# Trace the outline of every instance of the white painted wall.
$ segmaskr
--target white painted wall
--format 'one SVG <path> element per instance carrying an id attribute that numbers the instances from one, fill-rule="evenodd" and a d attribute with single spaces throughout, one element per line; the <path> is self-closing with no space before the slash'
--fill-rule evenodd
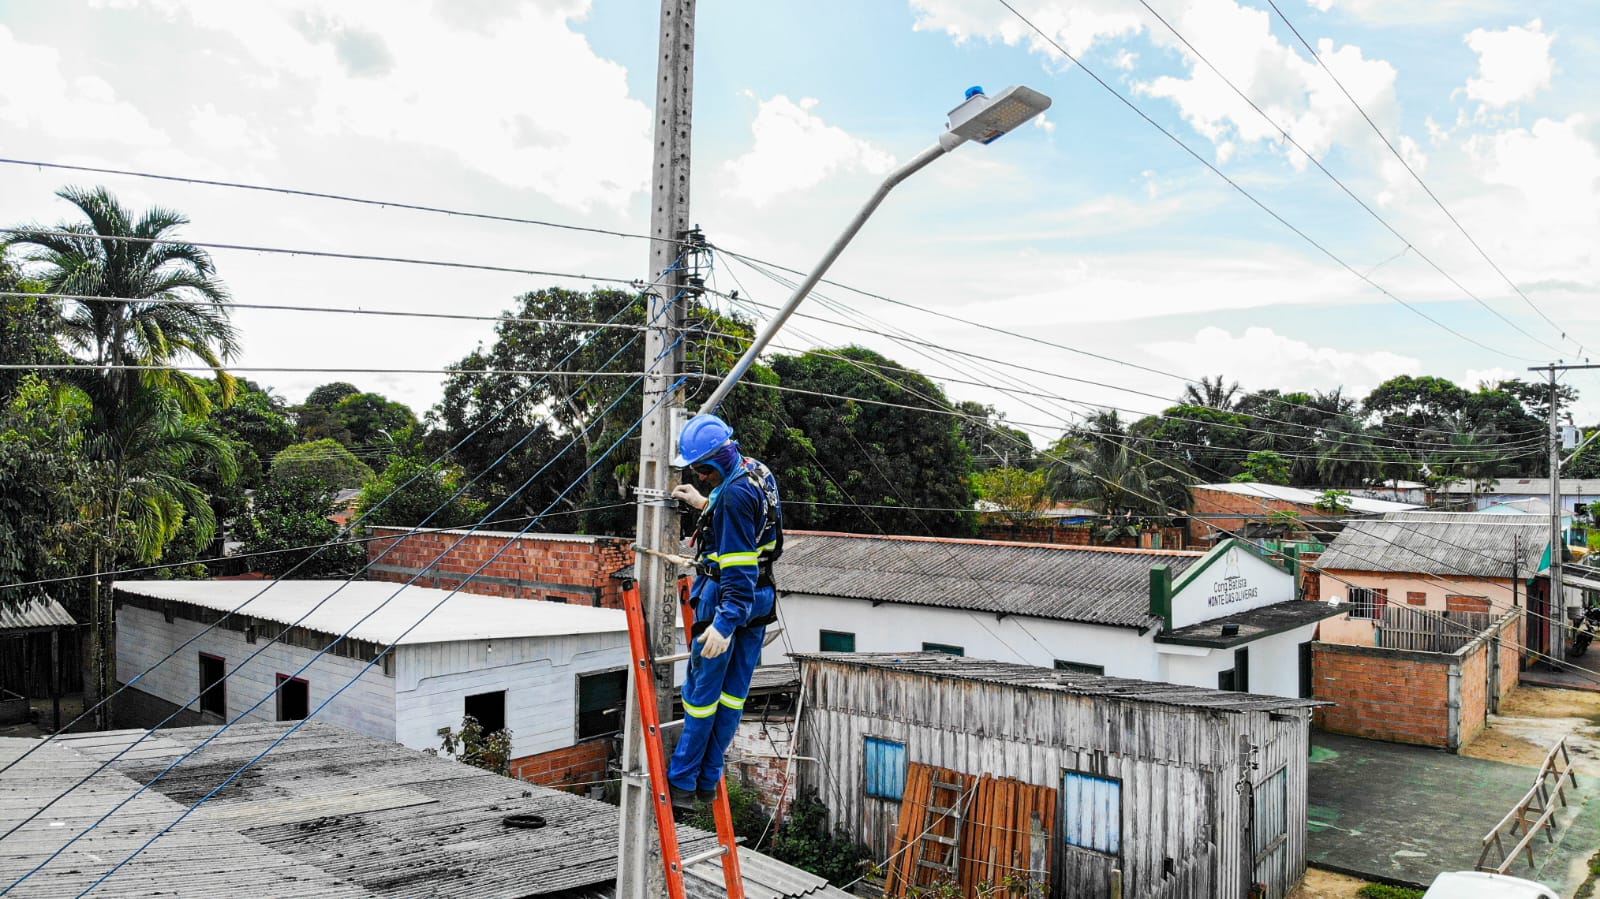
<path id="1" fill-rule="evenodd" d="M 763 665 L 784 662 L 786 652 L 819 652 L 821 629 L 855 633 L 857 652 L 920 651 L 924 642 L 961 646 L 967 656 L 1052 668 L 1055 659 L 1102 666 L 1109 675 L 1150 679 L 1160 678 L 1153 642 L 1154 629 L 1142 636 L 1133 628 L 1112 627 L 1017 616 L 998 619 L 995 614 L 925 606 L 885 603 L 875 607 L 868 601 L 790 594 L 779 599 L 780 623 L 786 630 L 763 651 Z"/>
<path id="2" fill-rule="evenodd" d="M 1293 575 L 1237 544 L 1233 544 L 1202 569 L 1192 568 L 1175 581 L 1172 603 L 1172 624 L 1175 629 L 1294 599 L 1296 594 Z"/>
<path id="3" fill-rule="evenodd" d="M 1299 697 L 1299 644 L 1311 641 L 1318 624 L 1313 623 L 1291 630 L 1258 639 L 1243 645 L 1249 649 L 1249 693 L 1291 697 Z M 1171 683 L 1217 688 L 1218 673 L 1235 667 L 1235 648 L 1221 649 L 1156 644 L 1160 647 L 1162 673 L 1159 679 Z"/>
<path id="4" fill-rule="evenodd" d="M 316 654 L 314 650 L 277 643 L 267 645 L 268 635 L 255 644 L 247 643 L 242 632 L 215 628 L 143 678 L 134 687 L 177 705 L 195 704 L 199 690 L 199 654 L 203 652 L 225 658 L 225 671 L 230 671 L 259 649 L 262 653 L 228 676 L 225 695 L 229 721 L 240 719 L 275 721 L 277 716 L 276 698 L 269 698 L 253 711 L 246 710 L 275 689 L 277 673 L 292 675 Z M 359 675 L 359 680 L 333 700 L 317 717 L 377 738 L 395 740 L 394 681 L 382 673 L 381 664 L 363 672 L 366 662 L 327 654 L 318 658 L 301 677 L 308 681 L 310 709 L 314 709 L 333 692 Z M 160 612 L 124 605 L 117 609 L 117 651 L 118 679 L 125 683 L 155 665 L 166 654 L 204 629 L 202 623 L 178 617 L 169 625 Z"/>
<path id="5" fill-rule="evenodd" d="M 1102 666 L 1108 675 L 1216 688 L 1218 672 L 1233 667 L 1233 650 L 1211 650 L 1201 647 L 1168 647 L 1155 643 L 1156 628 L 1141 636 L 1137 630 L 1010 615 L 997 622 L 995 614 L 934 607 L 885 603 L 873 608 L 871 601 L 793 594 L 780 598 L 779 613 L 784 633 L 764 649 L 762 664 L 784 663 L 787 652 L 819 652 L 822 629 L 856 634 L 856 652 L 920 651 L 924 641 L 964 647 L 965 655 L 1050 668 L 1057 659 Z M 1315 623 L 1250 642 L 1250 692 L 1293 697 L 1299 696 L 1298 644 L 1310 640 Z"/>
<path id="6" fill-rule="evenodd" d="M 438 728 L 460 726 L 467 695 L 506 690 L 506 725 L 512 732 L 512 757 L 520 757 L 572 746 L 576 741 L 577 683 L 578 675 L 627 668 L 631 660 L 625 632 L 552 637 L 408 645 L 399 648 L 396 661 L 395 703 L 398 726 L 396 740 L 414 748 L 438 748 Z"/>

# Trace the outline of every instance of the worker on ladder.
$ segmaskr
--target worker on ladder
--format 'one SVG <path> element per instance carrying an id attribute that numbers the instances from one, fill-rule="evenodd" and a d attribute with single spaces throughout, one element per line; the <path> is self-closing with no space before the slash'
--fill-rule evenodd
<path id="1" fill-rule="evenodd" d="M 680 435 L 674 466 L 687 467 L 695 480 L 710 490 L 706 496 L 690 482 L 677 486 L 671 494 L 701 512 L 693 537 L 696 575 L 691 589 L 694 617 L 688 672 L 681 693 L 685 716 L 684 728 L 668 769 L 673 807 L 691 809 L 714 800 L 724 770 L 724 755 L 735 734 L 764 641 L 766 626 L 776 620 L 772 565 L 782 550 L 782 517 L 776 480 L 763 463 L 743 456 L 731 427 L 715 414 L 694 415 Z"/>

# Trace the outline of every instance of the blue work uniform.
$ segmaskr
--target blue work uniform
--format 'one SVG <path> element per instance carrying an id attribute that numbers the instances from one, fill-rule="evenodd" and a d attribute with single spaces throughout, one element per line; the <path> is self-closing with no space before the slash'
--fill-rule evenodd
<path id="1" fill-rule="evenodd" d="M 686 720 L 669 768 L 669 782 L 682 790 L 715 790 L 723 775 L 725 753 L 737 730 L 754 670 L 760 659 L 767 624 L 774 619 L 775 592 L 770 573 L 770 559 L 779 548 L 781 528 L 776 481 L 762 463 L 741 456 L 735 443 L 706 461 L 725 474 L 723 482 L 713 491 L 704 514 L 709 516 L 709 527 L 702 527 L 697 545 L 697 573 L 691 589 L 697 632 L 706 625 L 731 638 L 729 649 L 717 658 L 702 658 L 701 643 L 691 636 L 691 657 L 681 696 Z"/>

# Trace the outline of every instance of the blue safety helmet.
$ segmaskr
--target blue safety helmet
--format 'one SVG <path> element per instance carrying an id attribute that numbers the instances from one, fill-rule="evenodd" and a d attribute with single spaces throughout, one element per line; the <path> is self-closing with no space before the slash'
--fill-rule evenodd
<path id="1" fill-rule="evenodd" d="M 684 467 L 702 461 L 732 441 L 733 429 L 719 417 L 713 414 L 699 414 L 689 420 L 679 437 L 677 454 L 671 462 L 676 467 Z"/>

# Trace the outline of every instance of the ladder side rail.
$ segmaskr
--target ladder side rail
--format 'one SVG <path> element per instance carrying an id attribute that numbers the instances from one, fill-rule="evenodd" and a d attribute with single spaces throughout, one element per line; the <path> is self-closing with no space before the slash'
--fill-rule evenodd
<path id="1" fill-rule="evenodd" d="M 641 718 L 648 761 L 649 791 L 652 798 L 670 899 L 687 899 L 681 854 L 668 784 L 655 686 L 654 669 L 637 582 L 625 588 L 623 596 L 628 625 L 630 647 L 634 663 L 630 675 L 637 693 L 637 705 Z"/>

